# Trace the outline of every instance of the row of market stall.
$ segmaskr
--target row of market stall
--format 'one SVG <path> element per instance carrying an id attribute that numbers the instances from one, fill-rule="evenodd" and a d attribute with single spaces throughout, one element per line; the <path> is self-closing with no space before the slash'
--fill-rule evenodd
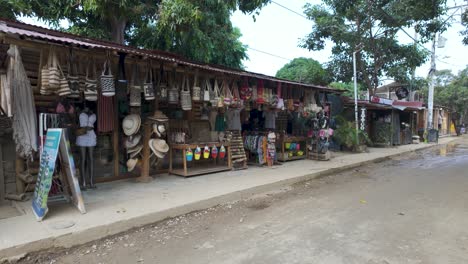
<path id="1" fill-rule="evenodd" d="M 350 104 L 340 96 L 343 91 L 325 87 L 294 82 L 259 74 L 189 61 L 176 55 L 158 51 L 137 49 L 112 43 L 90 39 L 20 23 L 0 20 L 0 94 L 2 110 L 2 150 L 0 174 L 0 195 L 4 195 L 3 185 L 20 193 L 32 190 L 40 167 L 39 156 L 46 143 L 49 128 L 62 128 L 68 136 L 71 154 L 77 161 L 76 169 L 82 189 L 95 188 L 96 183 L 134 177 L 141 181 L 152 180 L 150 176 L 166 173 L 183 176 L 192 176 L 237 169 L 246 169 L 249 165 L 272 166 L 281 162 L 306 158 L 327 160 L 335 127 L 332 116 Z M 376 102 L 360 102 L 362 126 L 376 144 L 393 145 L 410 141 L 420 120 L 416 112 L 424 111 L 422 106 L 399 106 Z M 58 187 L 50 192 L 60 192 L 62 170 L 58 169 L 53 181 Z"/>

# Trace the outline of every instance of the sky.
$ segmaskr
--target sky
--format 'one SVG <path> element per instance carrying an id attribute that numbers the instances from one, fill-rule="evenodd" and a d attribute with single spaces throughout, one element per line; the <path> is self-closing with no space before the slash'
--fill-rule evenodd
<path id="1" fill-rule="evenodd" d="M 235 12 L 231 18 L 233 25 L 239 28 L 243 34 L 241 41 L 251 47 L 248 51 L 249 60 L 243 62 L 246 70 L 271 75 L 275 75 L 278 70 L 290 60 L 299 57 L 303 57 L 312 58 L 322 63 L 328 62 L 331 55 L 332 42 L 328 42 L 325 49 L 321 51 L 309 51 L 306 49 L 298 47 L 299 41 L 312 31 L 313 22 L 295 13 L 303 14 L 303 8 L 306 3 L 321 4 L 320 0 L 273 0 L 275 2 L 296 12 L 296 13 L 287 10 L 274 3 L 272 3 L 261 9 L 259 14 L 254 22 L 251 15 L 245 15 L 240 12 Z M 468 46 L 462 45 L 462 37 L 458 34 L 463 28 L 460 24 L 460 17 L 456 15 L 456 19 L 450 29 L 441 36 L 447 39 L 445 48 L 436 50 L 437 57 L 436 64 L 437 69 L 450 69 L 455 75 L 459 71 L 465 68 L 468 63 Z M 426 77 L 430 67 L 430 62 L 428 62 L 416 70 L 416 76 L 422 77 Z M 402 43 L 410 43 L 414 41 L 403 33 L 401 33 L 397 36 Z M 459 5 L 465 4 L 462 0 L 449 0 L 448 5 L 453 7 L 456 2 Z M 408 28 L 407 31 L 412 37 L 414 34 L 414 30 Z M 259 52 L 258 50 L 278 56 L 276 57 Z M 430 50 L 432 46 L 429 44 L 423 45 Z"/>
<path id="2" fill-rule="evenodd" d="M 232 23 L 242 31 L 241 41 L 249 47 L 247 52 L 249 59 L 243 62 L 246 70 L 274 76 L 279 69 L 291 60 L 298 57 L 312 58 L 322 63 L 328 62 L 331 55 L 332 42 L 328 41 L 324 51 L 311 51 L 298 47 L 300 40 L 313 30 L 313 22 L 303 17 L 303 8 L 306 3 L 321 4 L 321 0 L 274 0 L 274 2 L 262 8 L 254 21 L 251 15 L 245 15 L 238 11 L 231 16 Z M 447 39 L 445 48 L 436 50 L 437 58 L 436 62 L 438 70 L 449 69 L 455 74 L 466 67 L 468 63 L 468 46 L 462 45 L 462 38 L 459 33 L 464 28 L 460 23 L 460 16 L 455 16 L 451 28 L 441 35 Z M 430 67 L 429 61 L 416 70 L 416 76 L 426 77 Z M 19 19 L 24 22 L 41 26 L 47 25 L 35 19 L 23 17 Z M 414 41 L 402 32 L 397 36 L 402 43 L 410 43 Z M 463 0 L 448 0 L 449 6 L 466 4 Z M 415 32 L 411 29 L 406 30 L 412 37 Z M 424 45 L 427 49 L 431 49 L 430 43 Z M 383 80 L 386 84 L 392 80 Z M 279 5 L 286 7 L 292 11 L 287 10 Z"/>

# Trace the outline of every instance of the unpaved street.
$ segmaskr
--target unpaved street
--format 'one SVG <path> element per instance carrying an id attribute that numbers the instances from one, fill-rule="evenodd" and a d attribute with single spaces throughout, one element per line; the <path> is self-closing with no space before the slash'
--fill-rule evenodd
<path id="1" fill-rule="evenodd" d="M 31 255 L 20 263 L 212 263 L 344 263 L 348 264 L 439 263 L 468 263 L 468 139 L 455 146 L 441 149 L 432 149 L 335 175 L 325 177 L 233 204 L 224 205 L 172 219 L 69 250 L 54 250 Z"/>

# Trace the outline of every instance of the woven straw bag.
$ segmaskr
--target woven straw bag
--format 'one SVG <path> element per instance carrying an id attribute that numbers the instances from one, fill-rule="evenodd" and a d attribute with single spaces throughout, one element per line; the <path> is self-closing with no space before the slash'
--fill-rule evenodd
<path id="1" fill-rule="evenodd" d="M 43 66 L 41 70 L 41 81 L 40 94 L 44 95 L 48 95 L 52 93 L 50 92 L 49 87 L 49 75 L 48 62 L 46 62 Z M 40 62 L 43 63 L 43 61 Z"/>
<path id="2" fill-rule="evenodd" d="M 209 102 L 210 100 L 210 93 L 211 87 L 210 89 L 211 85 L 209 79 L 205 79 L 204 83 L 203 92 L 203 101 L 205 102 Z"/>
<path id="3" fill-rule="evenodd" d="M 232 101 L 231 106 L 234 107 L 242 107 L 243 103 L 242 99 L 240 98 L 239 87 L 238 89 L 237 81 L 234 81 L 232 87 Z"/>
<path id="4" fill-rule="evenodd" d="M 97 91 L 97 80 L 95 74 L 96 76 L 96 66 L 94 61 L 89 60 L 88 63 L 86 70 L 86 75 L 84 85 L 84 96 L 85 100 L 90 101 L 97 101 L 98 94 Z M 92 75 L 90 75 L 90 64 L 92 64 Z"/>
<path id="5" fill-rule="evenodd" d="M 175 77 L 175 71 L 173 80 L 171 80 L 170 87 L 168 90 L 168 103 L 171 104 L 178 104 L 179 102 L 179 94 L 178 83 Z"/>
<path id="6" fill-rule="evenodd" d="M 233 97 L 232 94 L 231 90 L 229 86 L 229 82 L 227 80 L 223 80 L 222 87 L 222 93 L 223 97 L 224 105 L 229 106 L 231 105 Z"/>
<path id="7" fill-rule="evenodd" d="M 181 108 L 185 111 L 190 111 L 192 108 L 192 100 L 190 92 L 189 76 L 184 76 L 182 85 L 182 89 L 180 93 L 181 104 Z"/>
<path id="8" fill-rule="evenodd" d="M 141 86 L 137 84 L 137 80 L 139 76 L 138 73 L 138 66 L 135 64 L 133 67 L 132 75 L 130 85 L 129 87 L 130 91 L 130 96 L 129 105 L 134 107 L 138 107 L 141 106 Z"/>
<path id="9" fill-rule="evenodd" d="M 160 72 L 158 80 L 157 90 L 157 94 L 159 99 L 159 101 L 167 101 L 168 92 L 167 91 L 167 75 L 164 70 L 163 65 L 162 63 L 160 66 Z"/>
<path id="10" fill-rule="evenodd" d="M 74 54 L 72 49 L 70 49 L 70 52 L 67 67 L 68 68 L 67 75 L 68 84 L 70 89 L 70 93 L 67 97 L 74 98 L 79 98 L 80 96 L 80 91 L 79 93 L 80 87 L 80 82 L 78 74 L 77 62 L 76 62 Z"/>
<path id="11" fill-rule="evenodd" d="M 145 100 L 154 100 L 155 98 L 154 88 L 153 81 L 153 71 L 150 65 L 148 65 L 148 71 L 146 75 L 146 79 L 144 85 L 143 83 L 143 88 L 144 96 Z"/>
<path id="12" fill-rule="evenodd" d="M 199 84 L 198 71 L 198 69 L 195 74 L 193 87 L 192 92 L 192 100 L 195 101 L 200 101 L 201 99 L 201 88 Z"/>
<path id="13" fill-rule="evenodd" d="M 115 82 L 114 77 L 112 74 L 111 65 L 109 57 L 105 60 L 103 67 L 103 70 L 101 74 L 100 79 L 101 92 L 103 96 L 107 96 L 107 97 L 116 95 L 115 94 Z"/>
<path id="14" fill-rule="evenodd" d="M 60 81 L 60 85 L 58 91 L 57 89 L 57 94 L 62 97 L 67 96 L 71 94 L 71 90 L 69 86 L 68 80 L 67 79 L 64 75 L 62 70 L 60 66 L 59 65 L 60 75 L 61 73 Z"/>
<path id="15" fill-rule="evenodd" d="M 210 99 L 212 106 L 224 107 L 224 103 L 222 102 L 220 102 L 221 97 L 220 96 L 220 92 L 217 80 L 215 78 L 213 88 L 210 92 Z"/>
<path id="16" fill-rule="evenodd" d="M 60 85 L 60 71 L 58 65 L 59 64 L 57 56 L 55 51 L 52 47 L 49 54 L 49 60 L 48 64 L 49 66 L 48 70 L 49 72 L 48 87 L 50 91 L 54 91 L 54 92 L 59 89 Z"/>

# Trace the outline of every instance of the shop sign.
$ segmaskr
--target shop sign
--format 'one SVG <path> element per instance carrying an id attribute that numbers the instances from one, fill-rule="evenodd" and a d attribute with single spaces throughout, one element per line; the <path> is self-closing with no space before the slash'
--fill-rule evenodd
<path id="1" fill-rule="evenodd" d="M 387 105 L 393 105 L 393 100 L 382 98 L 376 96 L 372 96 L 371 98 L 371 102 L 374 103 L 382 104 Z"/>
<path id="2" fill-rule="evenodd" d="M 50 191 L 52 184 L 53 175 L 55 170 L 57 157 L 60 152 L 62 170 L 66 172 L 68 183 L 72 192 L 72 201 L 81 213 L 85 213 L 84 202 L 79 187 L 78 180 L 74 173 L 75 169 L 74 160 L 70 150 L 70 143 L 65 134 L 63 129 L 48 129 L 43 149 L 40 156 L 40 166 L 32 202 L 32 209 L 38 221 L 40 221 L 44 218 L 48 211 L 48 207 L 47 205 Z"/>

